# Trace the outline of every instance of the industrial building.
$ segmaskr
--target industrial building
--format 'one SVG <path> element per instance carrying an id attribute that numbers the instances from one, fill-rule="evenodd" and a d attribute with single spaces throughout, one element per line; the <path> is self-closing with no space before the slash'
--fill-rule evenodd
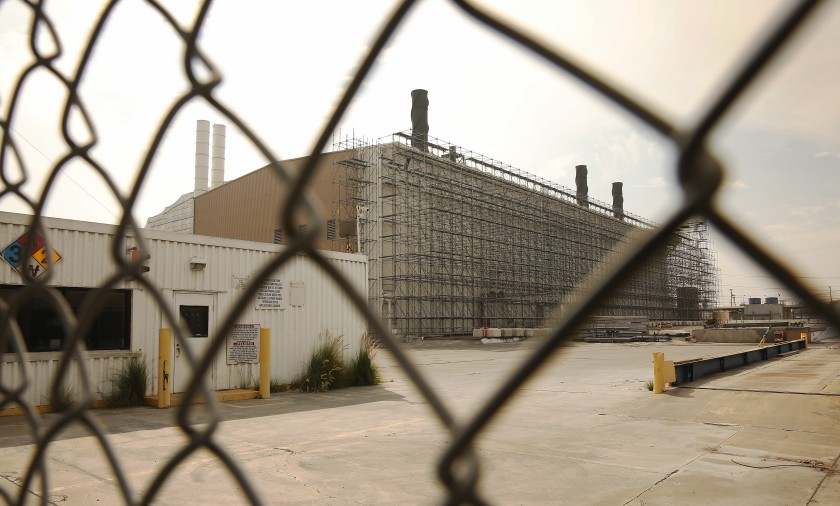
<path id="1" fill-rule="evenodd" d="M 781 298 L 768 296 L 763 299 L 759 297 L 749 297 L 745 303 L 739 305 L 721 306 L 714 311 L 714 318 L 719 324 L 730 323 L 756 322 L 795 321 L 801 321 L 822 320 L 822 316 L 806 304 L 792 303 Z"/>
<path id="2" fill-rule="evenodd" d="M 613 204 L 602 203 L 589 196 L 586 165 L 576 166 L 575 191 L 462 147 L 428 135 L 428 99 L 425 90 L 412 91 L 412 131 L 396 133 L 373 142 L 356 139 L 339 140 L 333 151 L 318 156 L 317 173 L 309 189 L 328 214 L 316 246 L 337 251 L 362 253 L 368 257 L 368 297 L 396 334 L 407 336 L 461 335 L 480 327 L 536 327 L 548 324 L 565 302 L 574 298 L 585 278 L 607 268 L 607 255 L 625 249 L 637 232 L 656 227 L 654 223 L 624 210 L 622 182 L 612 183 Z M 715 256 L 704 221 L 694 221 L 684 225 L 672 240 L 607 301 L 599 314 L 618 316 L 642 315 L 655 320 L 701 321 L 709 318 L 716 303 L 718 279 Z M 288 189 L 269 165 L 209 191 L 196 193 L 194 201 L 194 233 L 283 244 L 284 240 L 280 214 Z M 301 158 L 282 162 L 290 171 L 299 170 L 307 159 Z M 298 227 L 314 226 L 300 220 Z"/>
<path id="3" fill-rule="evenodd" d="M 79 315 L 91 298 L 104 291 L 106 301 L 83 340 L 83 358 L 96 397 L 109 393 L 113 376 L 134 356 L 145 361 L 151 376 L 147 393 L 155 393 L 158 382 L 159 329 L 181 324 L 189 333 L 170 342 L 171 372 L 169 379 L 172 394 L 185 391 L 192 374 L 183 346 L 200 356 L 218 331 L 222 321 L 260 269 L 285 247 L 262 243 L 151 230 L 144 231 L 142 239 L 131 233 L 120 234 L 117 226 L 43 217 L 44 237 L 34 233 L 35 252 L 27 259 L 22 258 L 32 216 L 0 212 L 0 237 L 5 268 L 0 270 L 0 298 L 6 311 L 12 306 L 21 341 L 14 345 L 12 332 L 0 344 L 0 382 L 10 388 L 21 388 L 21 400 L 32 406 L 49 404 L 49 388 L 66 356 L 68 335 L 62 327 L 55 301 L 24 280 L 24 270 L 48 284 L 70 309 Z M 324 335 L 343 336 L 348 357 L 359 348 L 366 322 L 344 295 L 306 256 L 297 255 L 262 283 L 260 292 L 235 321 L 243 335 L 260 328 L 271 329 L 271 378 L 289 383 L 301 372 Z M 259 375 L 258 355 L 233 346 L 232 333 L 228 334 L 226 347 L 215 355 L 206 382 L 211 391 L 253 386 Z M 359 290 L 366 287 L 366 261 L 362 255 L 326 251 L 321 254 Z M 141 249 L 150 256 L 143 263 L 149 269 L 141 275 L 156 288 L 150 291 L 135 277 L 113 278 L 119 270 L 113 251 L 125 252 L 127 262 Z M 86 392 L 82 371 L 74 361 L 63 383 L 70 391 Z M 168 306 L 181 322 L 169 322 L 161 307 Z"/>

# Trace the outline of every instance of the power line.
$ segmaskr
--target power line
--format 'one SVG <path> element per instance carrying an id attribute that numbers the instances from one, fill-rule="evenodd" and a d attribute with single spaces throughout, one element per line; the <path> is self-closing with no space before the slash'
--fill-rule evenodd
<path id="1" fill-rule="evenodd" d="M 736 277 L 761 278 L 777 279 L 776 276 L 768 275 L 749 275 L 726 273 L 721 272 L 721 275 Z M 798 279 L 840 279 L 840 276 L 792 276 Z"/>
<path id="2" fill-rule="evenodd" d="M 58 174 L 65 176 L 77 186 L 86 194 L 116 219 L 118 220 L 117 216 L 101 202 L 74 179 L 66 171 L 62 171 Z M 55 162 L 45 155 L 42 151 L 19 132 L 10 126 L 8 128 L 22 139 L 55 167 Z"/>

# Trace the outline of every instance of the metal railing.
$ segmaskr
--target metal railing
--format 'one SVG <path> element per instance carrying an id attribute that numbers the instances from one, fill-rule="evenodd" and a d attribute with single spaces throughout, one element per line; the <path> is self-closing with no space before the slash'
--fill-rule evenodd
<path id="1" fill-rule="evenodd" d="M 674 362 L 676 380 L 671 385 L 681 385 L 713 374 L 748 365 L 760 361 L 765 361 L 803 350 L 807 348 L 807 343 L 805 339 L 783 342 L 718 356 L 686 360 Z"/>
<path id="2" fill-rule="evenodd" d="M 472 2 L 453 0 L 453 4 L 469 17 L 574 78 L 659 132 L 680 153 L 675 169 L 683 191 L 680 207 L 631 248 L 621 261 L 610 268 L 567 313 L 563 321 L 472 417 L 460 420 L 420 372 L 397 341 L 368 305 L 366 295 L 356 291 L 313 246 L 323 231 L 318 225 L 303 231 L 294 226 L 293 214 L 306 213 L 308 224 L 325 224 L 307 191 L 316 171 L 316 157 L 311 156 L 303 170 L 291 171 L 277 161 L 272 168 L 293 190 L 282 212 L 282 226 L 289 234 L 288 248 L 252 277 L 262 281 L 296 255 L 305 252 L 349 297 L 425 399 L 450 434 L 450 445 L 438 464 L 438 477 L 448 491 L 446 504 L 487 504 L 478 487 L 481 465 L 472 444 L 522 385 L 536 374 L 570 337 L 572 331 L 655 251 L 692 216 L 699 215 L 833 325 L 840 328 L 840 316 L 797 278 L 793 270 L 767 251 L 714 204 L 725 169 L 707 148 L 707 141 L 726 114 L 821 3 L 817 1 L 798 2 L 743 63 L 730 81 L 721 84 L 718 96 L 690 129 L 682 129 L 637 101 L 605 79 Z M 42 222 L 42 212 L 60 171 L 71 162 L 83 162 L 99 174 L 122 208 L 117 237 L 129 233 L 141 239 L 144 235 L 131 212 L 168 127 L 189 101 L 201 97 L 246 136 L 267 160 L 278 160 L 269 145 L 216 96 L 221 76 L 198 42 L 212 2 L 203 2 L 192 26 L 184 28 L 160 1 L 146 2 L 172 28 L 184 45 L 183 71 L 190 85 L 166 113 L 149 145 L 133 187 L 126 194 L 119 190 L 108 170 L 91 153 L 97 142 L 96 130 L 78 92 L 94 47 L 101 37 L 118 2 L 108 2 L 90 33 L 79 67 L 69 76 L 53 63 L 63 52 L 54 21 L 45 13 L 43 1 L 22 0 L 34 15 L 30 31 L 33 63 L 20 74 L 11 97 L 4 97 L 5 113 L 0 119 L 3 134 L 0 149 L 1 198 L 19 198 L 29 206 L 33 215 L 31 228 L 47 238 Z M 87 383 L 80 399 L 47 424 L 21 396 L 28 382 L 13 387 L 0 383 L 0 407 L 22 405 L 36 445 L 15 493 L 0 487 L 0 495 L 7 503 L 23 503 L 28 490 L 37 487 L 45 499 L 51 480 L 45 457 L 48 446 L 70 423 L 81 423 L 97 438 L 113 471 L 122 499 L 128 504 L 153 503 L 173 470 L 199 449 L 209 450 L 225 465 L 251 503 L 260 502 L 254 486 L 236 462 L 212 437 L 219 427 L 219 417 L 213 403 L 209 403 L 210 421 L 199 428 L 190 424 L 190 402 L 178 407 L 177 422 L 189 441 L 160 466 L 148 489 L 138 496 L 130 488 L 124 465 L 107 439 L 107 432 L 88 408 L 96 388 Z M 65 87 L 63 130 L 67 154 L 53 166 L 41 197 L 33 200 L 22 191 L 23 181 L 13 175 L 11 159 L 15 159 L 25 178 L 28 172 L 11 133 L 24 89 L 35 72 L 47 72 Z M 109 290 L 123 279 L 139 274 L 140 263 L 127 260 L 116 243 L 111 254 L 119 270 L 101 284 L 87 308 L 77 318 L 49 284 L 49 276 L 29 280 L 20 297 L 9 303 L 0 301 L 0 349 L 9 347 L 22 357 L 26 346 L 14 319 L 24 302 L 35 296 L 51 301 L 70 340 L 55 380 L 57 386 L 72 363 L 84 355 L 84 339 Z M 385 47 L 418 1 L 406 0 L 398 4 L 380 31 L 312 148 L 311 154 L 321 153 Z M 224 337 L 261 285 L 254 281 L 224 317 L 204 356 L 187 356 L 196 372 L 206 374 L 224 343 Z M 137 275 L 138 281 L 155 299 L 166 320 L 176 331 L 176 339 L 184 340 L 175 315 L 155 286 L 145 278 Z M 68 135 L 71 113 L 78 113 L 93 135 L 84 143 Z M 211 397 L 197 373 L 185 395 Z M 55 40 L 55 46 L 37 44 L 40 35 Z M 197 72 L 199 64 L 210 72 Z"/>

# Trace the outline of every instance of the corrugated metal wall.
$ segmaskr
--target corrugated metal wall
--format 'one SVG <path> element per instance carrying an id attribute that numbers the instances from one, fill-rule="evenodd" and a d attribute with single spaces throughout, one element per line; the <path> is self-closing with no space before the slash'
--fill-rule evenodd
<path id="1" fill-rule="evenodd" d="M 282 279 L 285 287 L 286 309 L 255 309 L 251 303 L 236 323 L 255 323 L 272 330 L 272 378 L 287 382 L 302 371 L 311 352 L 326 332 L 344 337 L 348 357 L 357 350 L 366 327 L 364 319 L 358 315 L 342 292 L 305 256 L 296 256 L 291 262 L 272 276 Z M 213 327 L 221 323 L 242 290 L 234 288 L 234 278 L 250 278 L 284 247 L 270 244 L 147 230 L 143 234 L 151 258 L 146 262 L 151 270 L 146 274 L 160 290 L 165 300 L 175 312 L 175 293 L 182 292 L 213 294 L 215 302 Z M 51 268 L 50 286 L 96 287 L 115 271 L 112 250 L 115 226 L 45 218 L 47 241 L 63 258 Z M 132 289 L 131 350 L 139 352 L 149 362 L 153 385 L 157 384 L 158 331 L 162 327 L 169 327 L 156 303 L 136 282 L 123 280 L 114 287 Z M 211 387 L 217 389 L 238 388 L 247 382 L 248 376 L 258 378 L 258 366 L 228 366 L 223 349 L 216 361 Z M 330 262 L 364 294 L 367 289 L 367 261 L 362 255 L 324 252 Z M 26 231 L 30 216 L 0 212 L 0 248 L 10 243 Z M 292 306 L 288 300 L 290 283 L 304 284 L 305 298 L 302 306 Z M 0 267 L 0 284 L 22 284 L 22 278 L 7 265 Z M 52 361 L 39 361 L 36 354 L 31 354 L 36 377 L 51 375 Z M 96 385 L 102 384 L 111 369 L 94 367 Z M 191 257 L 206 259 L 206 267 L 199 271 L 190 270 Z M 5 383 L 20 374 L 11 367 L 4 367 L 2 378 Z M 39 404 L 44 393 L 40 380 L 33 395 L 33 403 Z M 126 237 L 119 254 L 137 243 L 135 237 Z"/>
<path id="2" fill-rule="evenodd" d="M 24 400 L 32 405 L 41 405 L 50 404 L 50 397 L 55 376 L 58 372 L 63 353 L 57 352 L 27 354 L 26 361 L 22 362 L 14 354 L 0 354 L 0 382 L 11 388 L 17 388 L 27 383 L 23 394 Z M 94 398 L 99 399 L 111 392 L 111 379 L 125 364 L 132 357 L 143 357 L 142 353 L 123 351 L 95 351 L 86 353 L 86 365 L 90 373 L 90 383 L 94 390 Z M 83 390 L 83 383 L 80 369 L 72 362 L 70 367 L 61 382 L 62 387 L 72 400 L 78 400 Z M 156 365 L 146 356 L 148 369 L 152 370 Z"/>
<path id="3" fill-rule="evenodd" d="M 195 198 L 195 233 L 210 236 L 273 242 L 274 230 L 282 227 L 279 217 L 280 208 L 286 200 L 289 189 L 275 173 L 271 167 L 267 165 Z M 337 201 L 335 193 L 338 189 L 333 182 L 335 162 L 355 156 L 355 149 L 320 154 L 317 162 L 319 168 L 309 186 L 309 191 L 327 213 L 326 218 L 334 218 L 334 207 Z M 284 161 L 285 167 L 293 173 L 302 169 L 308 158 L 298 158 Z M 333 242 L 328 240 L 325 231 L 317 239 L 316 248 L 332 250 Z M 296 225 L 308 224 L 306 218 L 302 215 L 296 217 Z M 288 240 L 289 231 L 283 230 L 284 240 Z"/>

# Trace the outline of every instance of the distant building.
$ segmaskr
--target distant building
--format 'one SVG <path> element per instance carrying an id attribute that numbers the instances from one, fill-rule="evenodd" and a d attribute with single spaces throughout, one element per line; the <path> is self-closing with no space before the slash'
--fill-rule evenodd
<path id="1" fill-rule="evenodd" d="M 189 234 L 193 234 L 194 218 L 194 206 L 195 192 L 189 192 L 178 198 L 175 203 L 165 208 L 163 212 L 148 219 L 145 228 L 149 229 L 181 233 Z"/>
<path id="2" fill-rule="evenodd" d="M 588 276 L 607 270 L 606 258 L 614 252 L 625 250 L 637 232 L 655 227 L 654 223 L 624 211 L 622 183 L 614 183 L 612 205 L 589 198 L 586 165 L 576 166 L 576 190 L 572 190 L 448 142 L 429 137 L 426 110 L 428 103 L 424 90 L 412 92 L 412 131 L 396 133 L 373 143 L 350 138 L 336 144 L 335 151 L 319 155 L 309 192 L 325 211 L 325 223 L 310 223 L 303 214 L 295 216 L 294 227 L 322 227 L 316 247 L 345 252 L 363 252 L 369 259 L 368 298 L 396 333 L 413 336 L 469 334 L 476 327 L 536 327 L 552 317 L 557 305 L 577 296 L 576 289 Z M 705 222 L 695 220 L 682 227 L 659 253 L 650 257 L 629 283 L 617 288 L 600 312 L 608 316 L 643 315 L 653 319 L 698 321 L 709 318 L 716 303 L 718 271 Z M 194 230 L 196 234 L 287 244 L 289 233 L 279 221 L 289 189 L 270 165 L 194 197 Z M 284 167 L 294 173 L 302 169 L 307 158 L 282 161 Z"/>
<path id="3" fill-rule="evenodd" d="M 786 318 L 790 318 L 790 311 L 786 312 L 784 304 L 779 303 L 778 298 L 767 298 L 765 304 L 745 304 L 743 313 L 745 320 L 780 320 Z"/>

